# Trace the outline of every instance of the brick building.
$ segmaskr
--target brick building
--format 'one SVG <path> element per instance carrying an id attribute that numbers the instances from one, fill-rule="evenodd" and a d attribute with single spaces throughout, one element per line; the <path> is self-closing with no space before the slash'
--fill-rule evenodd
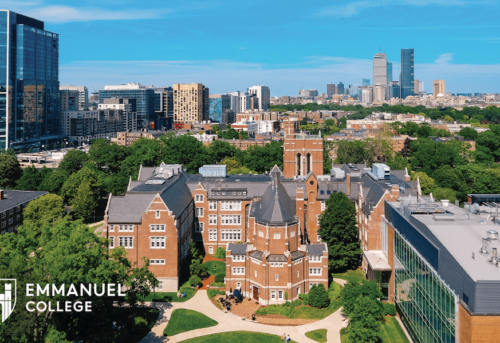
<path id="1" fill-rule="evenodd" d="M 323 175 L 323 140 L 320 135 L 308 135 L 303 133 L 297 134 L 294 131 L 294 126 L 292 122 L 288 122 L 284 124 L 285 130 L 284 155 L 284 173 L 285 177 L 290 178 L 297 176 L 303 177 L 312 172 L 315 175 Z"/>
<path id="2" fill-rule="evenodd" d="M 23 211 L 29 202 L 48 193 L 41 191 L 28 191 L 6 190 L 0 190 L 0 234 L 4 234 L 8 232 L 14 232 L 23 222 Z"/>

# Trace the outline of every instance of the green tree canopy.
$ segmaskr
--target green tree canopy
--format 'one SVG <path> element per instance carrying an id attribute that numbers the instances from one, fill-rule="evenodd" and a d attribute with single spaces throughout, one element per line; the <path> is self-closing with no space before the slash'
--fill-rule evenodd
<path id="1" fill-rule="evenodd" d="M 64 206 L 63 199 L 59 196 L 55 194 L 47 194 L 31 201 L 30 201 L 24 210 L 23 215 L 24 223 L 32 223 L 36 224 L 41 225 L 46 223 L 51 224 L 67 216 L 67 212 Z"/>
<path id="2" fill-rule="evenodd" d="M 78 172 L 82 168 L 84 163 L 90 158 L 85 152 L 78 150 L 71 150 L 66 153 L 58 168 L 64 170 L 70 174 Z M 94 146 L 91 146 L 91 150 L 92 148 Z"/>
<path id="3" fill-rule="evenodd" d="M 261 174 L 272 169 L 276 163 L 281 170 L 283 170 L 283 153 L 282 142 L 272 141 L 263 147 L 260 147 L 255 145 L 248 148 L 247 153 L 244 159 L 244 166 L 251 170 L 256 171 Z"/>
<path id="4" fill-rule="evenodd" d="M 459 135 L 464 137 L 465 139 L 474 140 L 478 137 L 478 134 L 476 130 L 471 128 L 472 127 L 464 127 L 466 128 L 462 128 L 459 132 Z"/>
<path id="5" fill-rule="evenodd" d="M 41 183 L 42 181 L 42 176 L 39 170 L 33 166 L 31 166 L 24 169 L 21 177 L 17 181 L 17 185 L 14 189 L 19 190 L 36 191 Z"/>
<path id="6" fill-rule="evenodd" d="M 23 171 L 21 168 L 16 156 L 11 149 L 6 151 L 0 151 L 0 188 L 3 189 L 8 188 L 12 189 L 12 188 L 16 187 L 16 181 L 23 175 Z"/>

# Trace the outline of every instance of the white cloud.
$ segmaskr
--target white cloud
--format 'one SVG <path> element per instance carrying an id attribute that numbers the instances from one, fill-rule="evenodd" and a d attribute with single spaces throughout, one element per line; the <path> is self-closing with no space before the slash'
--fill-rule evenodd
<path id="1" fill-rule="evenodd" d="M 96 8 L 90 9 L 83 9 L 60 5 L 62 6 L 50 6 L 34 8 L 24 13 L 28 15 L 37 18 L 46 22 L 62 23 L 69 22 L 87 21 L 106 20 L 124 20 L 147 19 L 151 19 L 160 18 L 164 15 L 173 12 L 169 9 L 159 9 L 141 10 L 135 9 L 113 10 L 100 9 Z"/>
<path id="2" fill-rule="evenodd" d="M 453 59 L 453 53 L 446 53 L 438 56 L 438 57 L 435 61 L 436 64 L 446 64 L 452 61 Z"/>

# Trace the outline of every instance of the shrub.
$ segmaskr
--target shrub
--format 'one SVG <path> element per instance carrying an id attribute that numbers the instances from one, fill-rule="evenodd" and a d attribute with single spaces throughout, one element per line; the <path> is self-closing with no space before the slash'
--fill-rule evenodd
<path id="1" fill-rule="evenodd" d="M 210 299 L 218 295 L 224 295 L 226 294 L 224 290 L 214 289 L 208 289 L 207 293 Z"/>
<path id="2" fill-rule="evenodd" d="M 288 300 L 288 291 L 285 291 L 285 300 Z"/>
<path id="3" fill-rule="evenodd" d="M 312 287 L 309 293 L 309 305 L 313 307 L 319 308 L 323 308 L 328 306 L 330 302 L 330 300 L 328 294 L 323 284 L 318 284 L 320 285 L 314 286 Z"/>
<path id="4" fill-rule="evenodd" d="M 189 284 L 194 287 L 198 286 L 202 284 L 202 281 L 200 277 L 196 275 L 192 275 L 189 280 Z"/>
<path id="5" fill-rule="evenodd" d="M 139 316 L 134 318 L 134 323 L 136 327 L 136 329 L 142 329 L 147 327 L 148 325 L 148 323 L 146 319 L 142 317 Z"/>
<path id="6" fill-rule="evenodd" d="M 283 306 L 288 307 L 292 306 L 291 305 L 291 303 L 287 301 L 287 302 L 284 303 Z"/>
<path id="7" fill-rule="evenodd" d="M 395 305 L 388 303 L 384 303 L 384 315 L 396 316 L 396 309 Z"/>
<path id="8" fill-rule="evenodd" d="M 225 259 L 226 257 L 226 250 L 222 247 L 218 247 L 220 248 L 217 248 L 215 253 L 215 257 L 221 259 Z"/>
<path id="9" fill-rule="evenodd" d="M 225 277 L 225 275 L 223 274 L 219 274 L 215 275 L 215 282 L 222 282 L 223 284 Z"/>
<path id="10" fill-rule="evenodd" d="M 309 295 L 304 293 L 300 293 L 299 295 L 299 299 L 301 299 L 303 301 L 304 305 L 308 305 Z"/>
<path id="11" fill-rule="evenodd" d="M 207 266 L 202 264 L 202 260 L 194 259 L 196 260 L 193 260 L 190 266 L 190 272 L 192 276 L 197 276 L 201 278 L 206 278 L 204 277 L 208 276 Z"/>
<path id="12" fill-rule="evenodd" d="M 290 308 L 291 306 L 291 310 L 292 310 L 296 307 L 302 305 L 302 301 L 298 299 L 292 302 Z"/>
<path id="13" fill-rule="evenodd" d="M 225 287 L 226 285 L 225 283 L 221 282 L 212 282 L 211 285 L 213 287 Z"/>

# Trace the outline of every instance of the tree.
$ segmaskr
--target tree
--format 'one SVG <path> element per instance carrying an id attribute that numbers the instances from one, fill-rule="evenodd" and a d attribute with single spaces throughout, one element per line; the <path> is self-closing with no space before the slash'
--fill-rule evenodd
<path id="1" fill-rule="evenodd" d="M 369 165 L 373 162 L 375 156 L 373 152 L 369 147 L 368 142 L 359 140 L 360 141 L 340 141 L 336 143 L 338 147 L 337 150 L 337 158 L 335 162 L 340 164 L 349 163 L 360 164 L 365 163 Z"/>
<path id="2" fill-rule="evenodd" d="M 258 174 L 258 172 L 250 170 L 250 169 L 244 166 L 230 170 L 232 171 L 228 172 L 229 175 L 238 175 L 240 174 L 245 175 L 254 174 Z"/>
<path id="3" fill-rule="evenodd" d="M 99 203 L 100 195 L 101 190 L 97 182 L 86 181 L 79 186 L 75 197 L 73 197 L 70 203 L 76 218 L 82 219 L 83 221 L 88 222 L 91 220 Z"/>
<path id="4" fill-rule="evenodd" d="M 35 166 L 31 166 L 24 169 L 21 177 L 17 181 L 17 186 L 14 188 L 17 190 L 23 190 L 36 191 L 43 180 L 41 174 Z"/>
<path id="5" fill-rule="evenodd" d="M 314 285 L 309 292 L 309 294 L 308 301 L 310 306 L 318 308 L 323 308 L 327 307 L 330 303 L 330 300 L 327 292 L 323 284 L 317 284 L 319 285 Z"/>
<path id="6" fill-rule="evenodd" d="M 82 168 L 84 163 L 90 158 L 85 152 L 78 150 L 69 150 L 65 155 L 58 168 L 64 170 L 70 174 L 78 172 Z"/>
<path id="7" fill-rule="evenodd" d="M 38 223 L 39 225 L 47 223 L 51 224 L 67 216 L 67 212 L 64 206 L 63 199 L 59 196 L 55 194 L 47 194 L 43 196 L 29 202 L 23 212 L 23 218 L 25 223 L 27 222 Z"/>
<path id="8" fill-rule="evenodd" d="M 64 183 L 61 189 L 60 194 L 66 204 L 71 204 L 73 198 L 77 195 L 80 185 L 87 183 L 91 183 L 91 190 L 98 188 L 102 190 L 102 187 L 98 180 L 98 174 L 94 171 L 87 167 L 83 167 L 80 171 L 71 175 Z"/>
<path id="9" fill-rule="evenodd" d="M 210 144 L 209 148 L 208 148 L 212 163 L 223 163 L 223 160 L 230 158 L 234 156 L 236 152 L 236 148 L 227 142 L 219 140 L 217 140 Z"/>
<path id="10" fill-rule="evenodd" d="M 233 170 L 241 167 L 241 165 L 237 158 L 235 157 L 229 157 L 231 158 L 226 158 L 220 163 L 227 166 L 226 168 L 227 173 L 229 173 Z"/>
<path id="11" fill-rule="evenodd" d="M 378 286 L 375 282 L 366 280 L 360 283 L 354 282 L 348 282 L 341 291 L 341 296 L 343 303 L 343 312 L 347 317 L 351 317 L 352 313 L 355 311 L 357 299 L 361 297 L 367 297 L 373 300 L 379 300 L 383 295 Z M 379 301 L 377 305 L 379 308 L 379 315 L 383 310 L 383 303 Z"/>
<path id="12" fill-rule="evenodd" d="M 416 181 L 418 177 L 422 191 L 422 195 L 429 195 L 436 187 L 435 180 L 430 177 L 424 172 L 412 172 L 412 173 L 411 177 L 412 181 Z"/>
<path id="13" fill-rule="evenodd" d="M 381 327 L 380 322 L 376 319 L 379 319 L 381 314 L 379 301 L 366 296 L 363 296 L 355 300 L 354 308 L 350 316 L 350 322 L 348 338 L 348 343 L 369 342 L 378 342 L 380 339 L 378 333 Z"/>
<path id="14" fill-rule="evenodd" d="M 332 194 L 326 202 L 326 209 L 320 217 L 320 225 L 319 234 L 323 242 L 327 243 L 329 255 L 329 265 L 333 270 L 341 269 L 356 268 L 359 264 L 361 252 L 358 234 L 358 229 L 356 225 L 356 211 L 354 205 L 344 193 L 339 192 Z"/>
<path id="15" fill-rule="evenodd" d="M 390 155 L 385 162 L 387 166 L 394 170 L 402 170 L 408 167 L 409 167 L 409 162 L 407 158 L 403 157 L 401 153 L 400 154 L 399 152 L 394 155 Z"/>
<path id="16" fill-rule="evenodd" d="M 161 157 L 166 164 L 183 164 L 186 170 L 190 173 L 198 173 L 198 168 L 210 162 L 210 156 L 206 147 L 199 141 L 195 138 L 189 135 L 184 135 L 175 138 L 171 137 L 166 139 L 164 152 Z"/>
<path id="17" fill-rule="evenodd" d="M 102 169 L 108 171 L 112 173 L 118 173 L 121 168 L 122 162 L 127 156 L 127 151 L 125 147 L 118 145 L 114 143 L 112 144 L 107 140 L 103 138 L 93 141 L 89 151 L 90 160 L 94 162 L 98 170 Z"/>
<path id="18" fill-rule="evenodd" d="M 116 307 L 114 303 L 122 304 L 126 302 L 135 307 L 134 295 L 140 292 L 144 295 L 149 294 L 149 286 L 158 282 L 148 268 L 148 263 L 139 268 L 132 265 L 126 257 L 126 251 L 122 248 L 108 250 L 108 240 L 97 236 L 85 225 L 78 221 L 72 222 L 67 219 L 63 219 L 51 224 L 26 223 L 18 229 L 17 234 L 5 234 L 0 241 L 0 278 L 16 278 L 18 290 L 25 290 L 27 283 L 64 287 L 67 294 L 70 284 L 120 284 L 130 287 L 127 298 L 72 295 L 57 295 L 50 297 L 40 293 L 36 298 L 26 296 L 25 291 L 17 293 L 17 307 L 24 309 L 28 301 L 43 301 L 50 304 L 51 308 L 56 308 L 56 302 L 73 301 L 92 301 L 92 312 L 69 312 L 59 315 L 49 312 L 14 311 L 8 322 L 0 324 L 0 341 L 16 343 L 27 342 L 43 342 L 47 338 L 51 338 L 56 334 L 49 331 L 56 330 L 66 333 L 66 339 L 72 341 L 78 336 L 80 340 L 90 341 L 110 342 L 112 333 L 109 329 L 109 316 Z M 134 278 L 142 271 L 143 276 L 139 281 Z"/>
<path id="19" fill-rule="evenodd" d="M 434 198 L 437 200 L 447 199 L 452 203 L 456 202 L 457 196 L 456 198 L 456 193 L 453 189 L 447 188 L 442 188 L 438 187 L 434 189 L 432 193 Z"/>
<path id="20" fill-rule="evenodd" d="M 266 171 L 270 171 L 274 166 L 276 164 L 282 171 L 283 167 L 283 153 L 282 142 L 272 141 L 263 147 L 255 146 L 251 146 L 248 148 L 246 156 L 244 158 L 244 166 L 251 170 L 257 171 L 257 172 L 262 174 Z"/>
<path id="21" fill-rule="evenodd" d="M 23 171 L 20 166 L 19 162 L 16 157 L 12 150 L 8 150 L 5 152 L 0 152 L 0 189 L 13 188 L 16 186 L 16 181 L 23 175 Z"/>
<path id="22" fill-rule="evenodd" d="M 466 139 L 471 140 L 475 140 L 478 136 L 478 134 L 476 130 L 471 128 L 472 127 L 464 127 L 466 128 L 462 128 L 459 132 L 459 135 L 464 137 Z"/>
<path id="23" fill-rule="evenodd" d="M 65 170 L 61 170 L 57 169 L 46 176 L 41 183 L 38 188 L 39 191 L 45 191 L 56 194 L 60 193 L 61 189 L 65 182 L 69 177 L 69 173 Z"/>
<path id="24" fill-rule="evenodd" d="M 446 114 L 444 118 L 443 118 L 445 122 L 453 122 L 454 120 L 451 116 L 447 115 Z"/>

